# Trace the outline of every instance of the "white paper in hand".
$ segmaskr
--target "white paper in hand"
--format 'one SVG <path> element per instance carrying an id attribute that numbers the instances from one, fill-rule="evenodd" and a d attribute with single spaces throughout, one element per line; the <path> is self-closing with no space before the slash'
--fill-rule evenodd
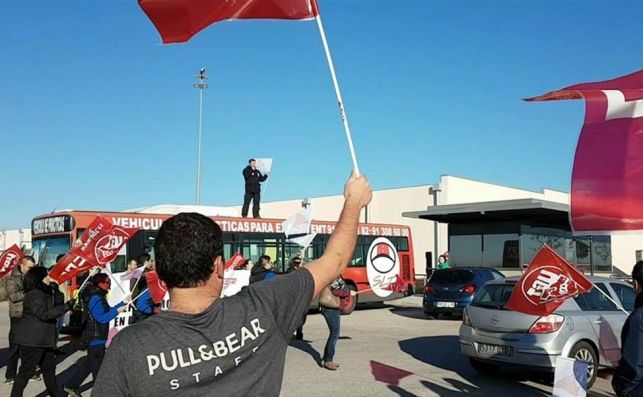
<path id="1" fill-rule="evenodd" d="M 270 173 L 271 171 L 273 160 L 272 158 L 265 158 L 263 159 L 256 159 L 256 169 L 260 171 L 263 175 Z"/>

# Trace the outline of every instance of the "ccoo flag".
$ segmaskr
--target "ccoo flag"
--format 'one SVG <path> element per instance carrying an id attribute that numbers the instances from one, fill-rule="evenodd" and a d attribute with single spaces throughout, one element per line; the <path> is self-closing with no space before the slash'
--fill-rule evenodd
<path id="1" fill-rule="evenodd" d="M 168 290 L 167 286 L 164 281 L 160 279 L 155 271 L 150 271 L 145 273 L 145 276 L 150 294 L 151 297 L 154 303 L 158 304 L 162 302 Z"/>
<path id="2" fill-rule="evenodd" d="M 105 267 L 110 262 L 114 260 L 121 248 L 139 229 L 115 226 L 108 220 L 98 215 L 83 233 L 72 249 L 62 258 L 56 264 L 50 273 L 49 276 L 59 283 L 63 283 L 79 273 L 95 266 Z"/>
<path id="3" fill-rule="evenodd" d="M 507 309 L 532 315 L 546 316 L 552 313 L 567 299 L 590 290 L 593 285 L 587 278 L 552 249 L 548 245 L 544 245 L 535 256 L 522 276 L 518 281 L 506 306 Z"/>
<path id="4" fill-rule="evenodd" d="M 318 14 L 316 5 L 313 0 L 138 0 L 140 6 L 158 30 L 164 43 L 175 43 L 186 42 L 199 32 L 213 23 L 226 20 L 249 19 L 274 19 L 305 20 L 312 19 Z"/>
<path id="5" fill-rule="evenodd" d="M 540 101 L 570 99 L 585 99 L 586 111 L 584 123 L 577 146 L 572 174 L 571 193 L 571 224 L 574 231 L 583 233 L 634 230 L 643 230 L 643 149 L 643 70 L 612 80 L 574 85 L 533 98 L 525 99 L 529 101 Z"/>
<path id="6" fill-rule="evenodd" d="M 0 278 L 1 278 L 10 273 L 17 266 L 20 261 L 24 256 L 23 251 L 15 244 L 4 251 L 0 256 Z"/>

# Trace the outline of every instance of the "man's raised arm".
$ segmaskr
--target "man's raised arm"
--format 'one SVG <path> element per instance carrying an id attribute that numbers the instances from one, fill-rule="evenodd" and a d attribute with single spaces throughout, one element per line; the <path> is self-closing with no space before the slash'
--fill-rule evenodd
<path id="1" fill-rule="evenodd" d="M 314 296 L 318 296 L 324 288 L 340 275 L 347 265 L 353 254 L 357 239 L 360 210 L 369 203 L 372 197 L 372 191 L 365 176 L 355 177 L 354 173 L 345 184 L 344 193 L 345 202 L 338 222 L 323 255 L 305 266 L 312 274 L 315 283 Z"/>

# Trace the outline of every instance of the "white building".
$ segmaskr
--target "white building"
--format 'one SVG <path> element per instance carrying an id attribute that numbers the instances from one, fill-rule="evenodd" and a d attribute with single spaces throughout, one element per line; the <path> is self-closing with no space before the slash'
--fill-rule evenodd
<path id="1" fill-rule="evenodd" d="M 27 251 L 31 250 L 31 229 L 26 228 L 24 229 L 20 229 L 6 230 L 0 231 L 0 252 L 4 251 L 10 247 L 15 244 L 19 246 L 23 251 Z"/>

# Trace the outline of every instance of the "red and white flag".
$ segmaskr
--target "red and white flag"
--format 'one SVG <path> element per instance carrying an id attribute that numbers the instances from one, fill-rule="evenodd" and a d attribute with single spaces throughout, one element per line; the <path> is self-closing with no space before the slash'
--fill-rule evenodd
<path id="1" fill-rule="evenodd" d="M 158 304 L 162 302 L 168 290 L 167 286 L 164 281 L 160 279 L 155 271 L 150 271 L 145 273 L 147 283 L 147 287 L 150 293 L 150 295 L 154 303 Z"/>
<path id="2" fill-rule="evenodd" d="M 234 270 L 246 262 L 246 260 L 241 253 L 237 252 L 236 252 L 229 260 L 225 262 L 224 269 L 227 270 Z"/>
<path id="3" fill-rule="evenodd" d="M 140 6 L 158 30 L 164 43 L 175 43 L 186 42 L 196 34 L 213 23 L 226 20 L 249 19 L 273 19 L 306 20 L 313 19 L 318 13 L 315 0 L 138 0 Z"/>
<path id="4" fill-rule="evenodd" d="M 49 276 L 61 284 L 81 272 L 96 266 L 104 267 L 116 258 L 121 248 L 139 229 L 135 228 L 126 228 L 114 225 L 103 217 L 97 216 L 83 233 L 72 249 L 57 263 L 50 273 Z"/>
<path id="5" fill-rule="evenodd" d="M 643 70 L 611 80 L 574 85 L 533 98 L 525 99 L 529 101 L 540 101 L 570 99 L 584 99 L 586 104 L 585 119 L 576 150 L 572 175 L 571 196 L 571 222 L 574 232 L 586 233 L 631 230 L 643 230 Z"/>
<path id="6" fill-rule="evenodd" d="M 24 256 L 23 251 L 15 244 L 3 252 L 0 256 L 0 279 L 6 275 L 11 273 L 13 269 L 17 266 Z"/>
<path id="7" fill-rule="evenodd" d="M 507 309 L 532 315 L 546 316 L 552 313 L 567 299 L 590 290 L 593 285 L 585 276 L 547 245 L 544 245 L 535 256 L 522 276 L 518 281 L 506 306 Z"/>

